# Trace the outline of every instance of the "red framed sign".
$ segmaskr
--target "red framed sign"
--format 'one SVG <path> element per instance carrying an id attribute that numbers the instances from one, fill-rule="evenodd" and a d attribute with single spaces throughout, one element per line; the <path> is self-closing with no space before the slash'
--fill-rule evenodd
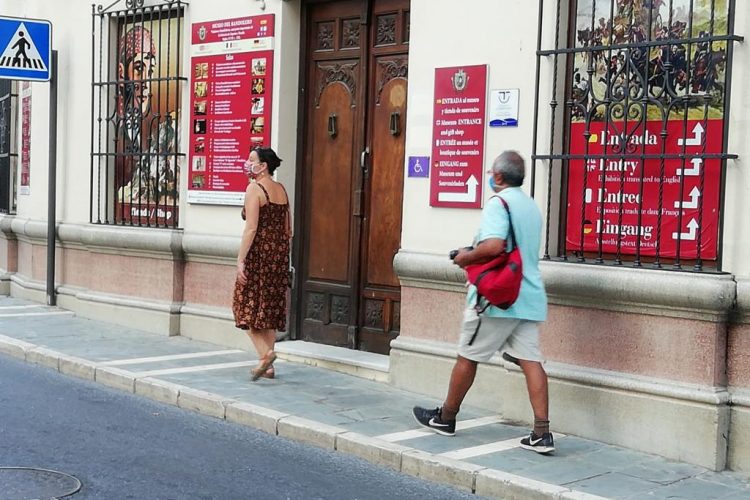
<path id="1" fill-rule="evenodd" d="M 193 203 L 242 205 L 248 178 L 243 172 L 243 164 L 253 146 L 260 145 L 269 146 L 271 134 L 272 85 L 274 45 L 274 14 L 269 14 L 216 21 L 195 23 L 192 27 L 191 89 L 191 119 L 189 177 L 187 202 Z"/>
<path id="2" fill-rule="evenodd" d="M 456 208 L 482 208 L 482 186 L 484 159 L 484 141 L 486 114 L 487 76 L 487 65 L 435 68 L 432 165 L 430 184 L 430 206 Z"/>

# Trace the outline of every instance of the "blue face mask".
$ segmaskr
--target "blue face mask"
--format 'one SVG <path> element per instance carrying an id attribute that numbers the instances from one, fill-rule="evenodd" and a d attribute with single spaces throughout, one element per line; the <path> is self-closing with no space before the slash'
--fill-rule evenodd
<path id="1" fill-rule="evenodd" d="M 496 189 L 497 186 L 494 179 L 494 175 L 490 175 L 488 178 L 488 185 L 491 191 L 495 193 Z"/>

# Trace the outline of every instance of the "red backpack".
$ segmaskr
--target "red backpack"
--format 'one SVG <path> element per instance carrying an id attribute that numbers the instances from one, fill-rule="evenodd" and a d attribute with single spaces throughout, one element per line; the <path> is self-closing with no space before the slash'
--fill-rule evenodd
<path id="1" fill-rule="evenodd" d="M 486 263 L 469 265 L 465 267 L 467 280 L 477 288 L 477 300 L 475 308 L 479 314 L 491 305 L 507 310 L 517 299 L 519 294 L 523 275 L 522 260 L 520 251 L 514 234 L 511 216 L 507 202 L 501 197 L 496 195 L 500 200 L 508 214 L 509 224 L 509 229 L 504 252 L 494 259 Z M 508 253 L 508 243 L 512 239 L 513 249 Z M 482 298 L 488 302 L 480 308 Z"/>

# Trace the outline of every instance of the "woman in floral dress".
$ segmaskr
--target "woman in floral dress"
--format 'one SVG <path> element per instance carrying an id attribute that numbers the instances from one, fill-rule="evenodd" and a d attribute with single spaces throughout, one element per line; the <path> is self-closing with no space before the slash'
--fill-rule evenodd
<path id="1" fill-rule="evenodd" d="M 233 312 L 236 326 L 247 332 L 257 351 L 260 361 L 259 365 L 251 371 L 252 380 L 274 377 L 273 363 L 276 358 L 274 347 L 277 330 L 284 330 L 286 325 L 286 300 L 289 281 L 289 251 L 292 234 L 288 197 L 283 185 L 273 179 L 273 172 L 280 166 L 281 160 L 271 148 L 254 148 L 243 166 L 250 181 L 246 190 L 242 216 L 245 221 L 237 262 L 237 274 L 233 300 Z"/>

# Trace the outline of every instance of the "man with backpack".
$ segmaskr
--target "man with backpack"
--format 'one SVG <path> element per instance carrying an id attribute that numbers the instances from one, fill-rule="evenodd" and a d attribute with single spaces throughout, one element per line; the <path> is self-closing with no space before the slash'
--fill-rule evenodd
<path id="1" fill-rule="evenodd" d="M 461 267 L 489 262 L 516 245 L 521 251 L 523 275 L 518 299 L 505 310 L 478 301 L 476 286 L 470 286 L 459 340 L 457 360 L 452 371 L 447 397 L 441 407 L 428 409 L 417 406 L 412 411 L 420 425 L 446 436 L 455 436 L 456 418 L 463 400 L 474 381 L 478 363 L 488 361 L 496 352 L 502 352 L 503 358 L 520 366 L 525 377 L 531 405 L 534 413 L 534 427 L 529 436 L 521 440 L 521 447 L 540 453 L 554 452 L 553 436 L 549 431 L 547 375 L 542 365 L 543 359 L 539 346 L 539 324 L 547 318 L 547 300 L 539 266 L 539 254 L 541 242 L 542 216 L 534 201 L 520 189 L 525 176 L 524 160 L 516 151 L 506 151 L 497 157 L 488 173 L 489 188 L 496 194 L 486 203 L 482 213 L 481 225 L 474 241 L 474 246 L 459 250 L 452 261 Z M 502 201 L 507 202 L 507 211 Z"/>

